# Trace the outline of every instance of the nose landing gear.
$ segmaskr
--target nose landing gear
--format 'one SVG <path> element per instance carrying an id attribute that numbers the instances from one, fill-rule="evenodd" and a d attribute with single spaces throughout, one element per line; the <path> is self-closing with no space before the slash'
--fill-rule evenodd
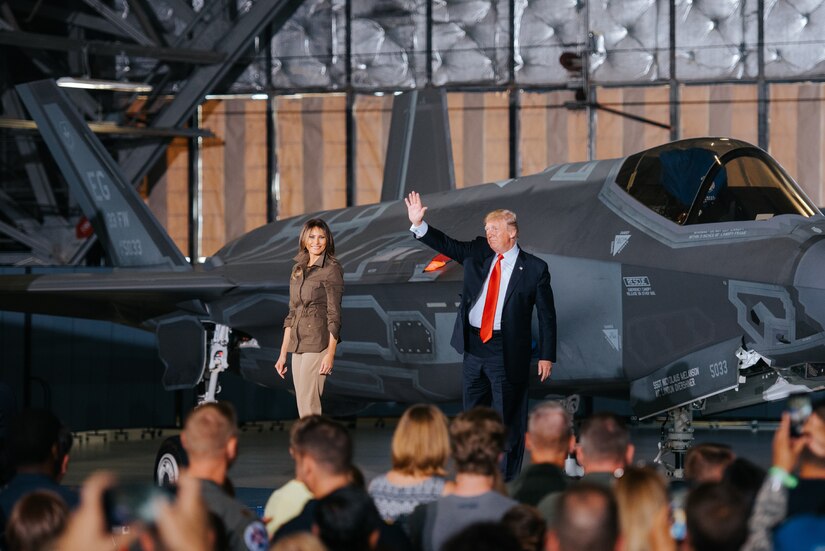
<path id="1" fill-rule="evenodd" d="M 221 389 L 218 381 L 219 375 L 228 369 L 228 347 L 231 330 L 227 325 L 216 324 L 212 333 L 212 337 L 207 350 L 208 365 L 204 371 L 203 381 L 205 389 L 203 394 L 198 395 L 197 405 L 216 402 Z M 188 458 L 179 436 L 172 436 L 164 440 L 156 456 L 154 471 L 155 483 L 160 486 L 173 486 L 177 482 L 181 469 L 188 465 Z"/>
<path id="2" fill-rule="evenodd" d="M 684 462 L 685 456 L 694 439 L 694 430 L 692 425 L 693 417 L 691 405 L 673 408 L 667 412 L 668 417 L 663 426 L 659 446 L 659 451 L 653 462 L 661 464 L 665 467 L 668 477 L 680 480 L 684 478 Z M 673 454 L 673 463 L 668 463 L 664 459 L 667 454 Z"/>

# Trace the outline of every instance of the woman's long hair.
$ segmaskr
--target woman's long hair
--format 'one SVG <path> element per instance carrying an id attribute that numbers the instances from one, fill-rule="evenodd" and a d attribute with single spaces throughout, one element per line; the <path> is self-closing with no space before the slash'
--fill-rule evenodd
<path id="1" fill-rule="evenodd" d="M 298 254 L 307 253 L 306 240 L 311 229 L 318 228 L 324 232 L 326 239 L 326 245 L 325 254 L 334 258 L 335 252 L 335 247 L 332 233 L 328 225 L 323 219 L 317 218 L 306 220 L 301 230 L 299 237 L 299 241 Z"/>
<path id="2" fill-rule="evenodd" d="M 656 520 L 663 520 L 657 516 L 663 514 L 661 509 L 667 509 L 669 505 L 666 483 L 663 476 L 651 467 L 628 467 L 621 478 L 617 479 L 614 488 L 619 511 L 620 522 L 625 551 L 651 551 L 650 544 L 650 539 L 652 531 L 663 528 L 654 524 Z"/>
<path id="3" fill-rule="evenodd" d="M 392 441 L 391 454 L 393 469 L 408 475 L 419 476 L 446 476 L 445 467 L 450 455 L 450 444 L 447 420 L 442 411 L 432 404 L 417 404 L 408 408 L 402 416 L 395 430 Z"/>

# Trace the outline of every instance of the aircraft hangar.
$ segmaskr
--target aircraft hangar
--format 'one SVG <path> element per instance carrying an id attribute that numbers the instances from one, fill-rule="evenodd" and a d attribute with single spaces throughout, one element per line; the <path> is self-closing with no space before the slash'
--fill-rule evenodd
<path id="1" fill-rule="evenodd" d="M 0 0 L 0 94 L 0 276 L 111 272 L 117 267 L 101 246 L 79 200 L 70 191 L 62 165 L 53 158 L 17 86 L 36 81 L 51 80 L 69 100 L 190 265 L 202 266 L 228 243 L 268 223 L 314 212 L 379 204 L 403 163 L 391 155 L 396 136 L 393 105 L 414 93 L 436 93 L 448 125 L 438 131 L 445 144 L 441 175 L 452 188 L 461 189 L 539 173 L 552 165 L 624 157 L 671 141 L 706 136 L 731 137 L 758 146 L 777 160 L 816 206 L 825 203 L 825 32 L 825 3 L 782 0 L 652 0 L 603 2 L 540 0 Z M 101 320 L 0 311 L 0 383 L 6 386 L 5 405 L 51 407 L 76 431 L 174 428 L 194 401 L 196 390 L 163 390 L 164 371 L 154 333 Z M 247 424 L 294 419 L 296 412 L 292 394 L 247 383 L 230 374 L 221 379 L 222 397 L 232 401 Z M 776 415 L 776 407 L 758 405 L 743 416 L 766 419 Z M 373 416 L 398 414 L 401 406 L 396 403 L 366 409 Z M 404 159 L 427 164 L 412 148 Z"/>

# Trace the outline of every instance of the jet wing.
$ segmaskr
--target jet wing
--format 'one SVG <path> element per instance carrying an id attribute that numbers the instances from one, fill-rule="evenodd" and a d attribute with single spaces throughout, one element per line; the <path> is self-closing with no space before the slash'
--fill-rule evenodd
<path id="1" fill-rule="evenodd" d="M 219 274 L 197 274 L 174 272 L 117 272 L 85 273 L 9 275 L 3 277 L 3 285 L 0 289 L 0 310 L 56 315 L 113 321 L 138 326 L 147 320 L 173 312 L 187 311 L 196 314 L 207 314 L 205 303 L 232 291 L 238 285 Z"/>

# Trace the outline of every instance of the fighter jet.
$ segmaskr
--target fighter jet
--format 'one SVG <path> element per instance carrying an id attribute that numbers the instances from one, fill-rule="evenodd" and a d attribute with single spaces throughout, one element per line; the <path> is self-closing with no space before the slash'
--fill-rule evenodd
<path id="1" fill-rule="evenodd" d="M 430 224 L 461 240 L 481 235 L 483 214 L 504 207 L 519 214 L 520 246 L 547 261 L 551 271 L 558 322 L 558 358 L 548 382 L 531 381 L 533 396 L 603 395 L 626 397 L 639 418 L 675 411 L 717 412 L 824 386 L 825 376 L 825 217 L 781 166 L 763 150 L 733 138 L 696 138 L 669 143 L 623 158 L 556 165 L 534 175 L 425 196 Z M 116 270 L 105 274 L 53 274 L 0 277 L 0 309 L 109 320 L 155 331 L 166 370 L 162 383 L 170 390 L 205 383 L 204 400 L 215 399 L 218 374 L 228 368 L 257 384 L 290 389 L 274 370 L 287 309 L 288 281 L 301 225 L 310 217 L 323 217 L 332 229 L 345 275 L 342 341 L 337 350 L 335 375 L 326 382 L 325 398 L 360 402 L 447 402 L 461 399 L 461 355 L 449 346 L 462 282 L 462 265 L 431 250 L 413 239 L 402 200 L 304 215 L 265 225 L 226 245 L 203 264 L 192 268 L 120 173 L 116 165 L 53 83 L 42 82 L 17 87 Z"/>

